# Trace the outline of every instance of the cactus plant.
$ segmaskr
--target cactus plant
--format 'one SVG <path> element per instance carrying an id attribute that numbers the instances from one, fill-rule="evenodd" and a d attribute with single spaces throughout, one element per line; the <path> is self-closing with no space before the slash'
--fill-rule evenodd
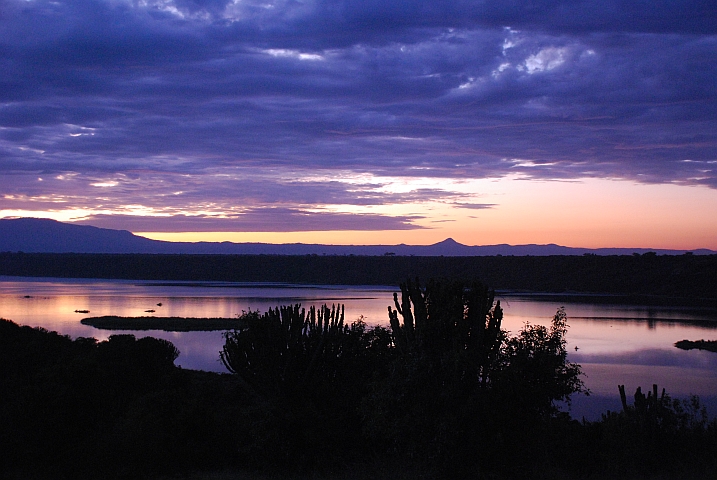
<path id="1" fill-rule="evenodd" d="M 400 284 L 401 299 L 399 303 L 398 294 L 394 293 L 395 310 L 388 306 L 390 324 L 395 344 L 401 353 L 426 356 L 436 358 L 446 354 L 462 356 L 471 368 L 484 385 L 489 379 L 489 363 L 497 358 L 504 336 L 501 326 L 503 314 L 499 301 L 494 304 L 494 292 L 478 281 L 470 282 L 430 280 L 424 289 L 420 288 L 420 283 L 418 279 Z"/>
<path id="2" fill-rule="evenodd" d="M 292 306 L 284 306 L 271 309 L 261 315 L 257 312 L 245 312 L 242 317 L 246 323 L 245 327 L 225 333 L 225 344 L 220 354 L 220 359 L 228 370 L 238 376 L 247 390 L 255 394 L 278 394 L 287 388 L 294 389 L 310 381 L 317 369 L 323 368 L 332 363 L 342 354 L 342 338 L 349 328 L 344 323 L 344 309 L 343 305 L 329 307 L 325 304 L 318 309 L 312 306 L 307 311 L 297 304 Z"/>

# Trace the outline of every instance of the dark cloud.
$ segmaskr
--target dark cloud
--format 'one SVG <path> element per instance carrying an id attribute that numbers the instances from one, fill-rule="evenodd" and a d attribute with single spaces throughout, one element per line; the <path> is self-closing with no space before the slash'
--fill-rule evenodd
<path id="1" fill-rule="evenodd" d="M 492 208 L 496 206 L 495 204 L 486 204 L 466 203 L 456 203 L 453 205 L 460 208 L 473 209 L 477 209 L 475 210 L 484 209 L 488 209 Z"/>
<path id="2" fill-rule="evenodd" d="M 424 228 L 412 222 L 421 218 L 417 216 L 392 216 L 327 212 L 313 212 L 295 209 L 279 208 L 256 208 L 248 210 L 241 214 L 222 217 L 174 215 L 163 218 L 158 217 L 123 215 L 96 215 L 75 223 L 109 228 L 122 229 L 133 231 L 172 232 L 282 232 L 305 231 L 368 231 L 391 230 L 410 230 Z"/>
<path id="3" fill-rule="evenodd" d="M 90 204 L 96 188 L 87 185 L 115 178 L 117 186 L 103 190 L 106 205 L 138 204 L 177 210 L 197 205 L 298 208 L 313 205 L 384 205 L 395 202 L 445 200 L 466 208 L 479 203 L 440 190 L 391 195 L 374 184 L 348 186 L 343 179 L 360 174 L 396 177 L 497 178 L 514 174 L 529 178 L 571 179 L 585 177 L 625 178 L 648 183 L 696 184 L 717 188 L 717 93 L 714 81 L 717 76 L 717 5 L 707 1 L 457 1 L 278 1 L 170 0 L 139 2 L 116 0 L 43 1 L 3 0 L 0 6 L 0 169 L 16 182 L 2 181 L 15 200 L 5 199 L 0 207 L 14 208 L 22 198 L 43 203 L 52 195 Z M 307 178 L 316 170 L 327 171 L 320 180 Z M 137 192 L 154 192 L 141 201 Z"/>

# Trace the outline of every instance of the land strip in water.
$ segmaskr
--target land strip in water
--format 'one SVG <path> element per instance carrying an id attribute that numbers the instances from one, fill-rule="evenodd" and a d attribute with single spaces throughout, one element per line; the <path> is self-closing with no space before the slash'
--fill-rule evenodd
<path id="1" fill-rule="evenodd" d="M 695 341 L 683 340 L 675 343 L 675 347 L 685 350 L 690 350 L 694 349 L 703 350 L 709 351 L 717 353 L 717 341 L 713 340 L 701 340 Z"/>
<path id="2" fill-rule="evenodd" d="M 153 317 L 149 316 L 133 317 L 108 316 L 86 318 L 81 320 L 82 324 L 105 330 L 158 330 L 170 332 L 211 331 L 217 331 L 238 329 L 244 326 L 246 322 L 239 318 L 202 318 L 180 317 Z"/>

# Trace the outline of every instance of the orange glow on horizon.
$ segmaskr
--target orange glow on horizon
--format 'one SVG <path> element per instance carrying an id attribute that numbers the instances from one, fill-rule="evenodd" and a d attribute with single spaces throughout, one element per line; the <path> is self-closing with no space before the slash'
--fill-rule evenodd
<path id="1" fill-rule="evenodd" d="M 701 186 L 685 186 L 669 184 L 641 184 L 627 180 L 587 179 L 564 181 L 550 181 L 507 177 L 499 179 L 458 180 L 434 178 L 434 188 L 451 194 L 431 200 L 369 206 L 351 205 L 301 206 L 292 207 L 320 213 L 392 215 L 415 219 L 416 229 L 373 231 L 220 232 L 177 232 L 137 231 L 133 233 L 152 239 L 176 242 L 251 242 L 280 244 L 295 243 L 344 245 L 429 245 L 451 238 L 465 245 L 526 244 L 553 244 L 582 248 L 642 248 L 692 250 L 702 248 L 717 250 L 717 190 Z M 70 208 L 62 210 L 42 211 L 0 210 L 0 217 L 42 217 L 68 222 L 84 220 L 91 224 L 93 215 L 109 215 L 117 219 L 115 229 L 124 229 L 122 217 L 128 215 L 125 208 L 115 212 Z M 400 187 L 409 192 L 426 188 L 427 179 L 401 179 Z M 150 206 L 139 206 L 151 213 L 135 209 L 130 215 L 149 215 L 154 213 Z M 162 225 L 162 219 L 157 217 L 157 226 Z M 198 214 L 187 209 L 186 214 Z"/>
<path id="2" fill-rule="evenodd" d="M 572 247 L 595 248 L 717 249 L 717 190 L 704 187 L 671 185 L 648 185 L 616 180 L 586 179 L 578 181 L 546 181 L 503 179 L 499 181 L 478 180 L 469 186 L 480 190 L 480 202 L 497 204 L 494 208 L 475 210 L 457 208 L 450 205 L 436 205 L 424 210 L 427 218 L 419 222 L 424 229 L 392 231 L 240 232 L 135 232 L 149 238 L 171 241 L 219 241 L 277 243 L 311 243 L 345 245 L 393 245 L 403 243 L 413 245 L 430 245 L 450 237 L 464 245 L 523 244 L 555 244 Z"/>

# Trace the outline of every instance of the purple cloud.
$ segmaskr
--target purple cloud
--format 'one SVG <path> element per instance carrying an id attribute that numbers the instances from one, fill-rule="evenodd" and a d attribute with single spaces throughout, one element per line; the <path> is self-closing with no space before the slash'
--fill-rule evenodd
<path id="1" fill-rule="evenodd" d="M 323 212 L 313 212 L 283 208 L 255 208 L 238 215 L 233 215 L 221 218 L 206 216 L 197 216 L 175 215 L 165 218 L 125 215 L 94 215 L 75 223 L 134 231 L 173 232 L 272 232 L 311 231 L 324 231 L 341 230 L 348 231 L 409 230 L 425 228 L 412 222 L 422 217 L 414 216 L 393 216 Z"/>
<path id="2" fill-rule="evenodd" d="M 642 2 L 540 0 L 535 2 L 399 1 L 232 2 L 221 0 L 179 0 L 146 3 L 94 0 L 64 2 L 4 0 L 0 20 L 0 168 L 3 172 L 0 208 L 15 209 L 63 201 L 81 208 L 98 202 L 110 208 L 144 201 L 148 207 L 173 211 L 208 203 L 220 208 L 284 208 L 296 215 L 313 205 L 383 205 L 413 201 L 447 201 L 463 208 L 483 208 L 482 204 L 441 189 L 390 194 L 373 184 L 348 184 L 339 180 L 358 175 L 385 177 L 498 178 L 514 174 L 537 179 L 620 178 L 649 183 L 694 184 L 717 188 L 717 63 L 717 6 L 700 0 Z M 373 214 L 362 217 L 360 225 L 383 222 L 412 225 L 412 220 Z M 117 185 L 98 192 L 95 185 L 115 178 Z M 323 180 L 302 178 L 318 170 L 325 172 Z"/>

